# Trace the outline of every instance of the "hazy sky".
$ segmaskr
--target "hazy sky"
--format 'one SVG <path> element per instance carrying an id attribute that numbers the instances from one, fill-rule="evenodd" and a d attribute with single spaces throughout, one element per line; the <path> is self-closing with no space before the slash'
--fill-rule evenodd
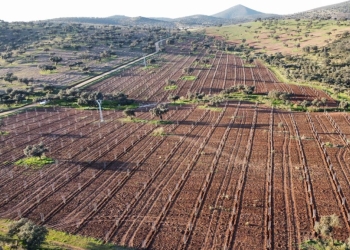
<path id="1" fill-rule="evenodd" d="M 7 21 L 25 21 L 40 20 L 61 17 L 105 17 L 113 15 L 124 15 L 133 17 L 137 16 L 154 17 L 169 17 L 173 18 L 191 15 L 200 14 L 211 15 L 236 5 L 240 4 L 264 13 L 283 14 L 290 14 L 328 5 L 343 2 L 336 0 L 320 0 L 314 1 L 306 0 L 301 2 L 294 0 L 193 0 L 93 0 L 59 0 L 55 1 L 45 0 L 0 0 L 0 19 Z"/>

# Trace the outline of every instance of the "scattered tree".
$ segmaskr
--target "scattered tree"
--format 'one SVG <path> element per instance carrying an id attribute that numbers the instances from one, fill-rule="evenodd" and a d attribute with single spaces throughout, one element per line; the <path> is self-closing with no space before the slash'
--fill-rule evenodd
<path id="1" fill-rule="evenodd" d="M 160 104 L 158 105 L 157 106 L 157 107 L 150 109 L 150 111 L 153 116 L 157 116 L 158 117 L 162 120 L 163 119 L 162 115 L 168 112 L 169 110 L 165 105 L 161 104 Z"/>
<path id="2" fill-rule="evenodd" d="M 9 237 L 17 236 L 18 238 L 26 248 L 27 249 L 31 250 L 32 249 L 39 249 L 40 245 L 44 242 L 46 237 L 48 233 L 48 231 L 45 227 L 36 225 L 31 221 L 25 218 L 23 218 L 18 221 L 11 224 L 8 233 L 7 233 Z"/>
<path id="3" fill-rule="evenodd" d="M 340 227 L 340 223 L 339 218 L 337 215 L 333 214 L 334 215 L 326 216 L 322 216 L 320 220 L 320 221 L 315 223 L 314 229 L 320 236 L 325 238 L 327 239 L 331 239 L 333 243 L 333 237 L 334 229 Z"/>
<path id="4" fill-rule="evenodd" d="M 174 104 L 176 100 L 177 101 L 180 97 L 178 95 L 174 95 L 172 94 L 168 96 L 168 100 L 174 102 Z"/>
<path id="5" fill-rule="evenodd" d="M 343 100 L 341 102 L 340 100 L 339 106 L 338 104 L 339 108 L 340 108 L 344 110 L 348 108 L 349 104 L 347 101 Z"/>
<path id="6" fill-rule="evenodd" d="M 135 110 L 133 109 L 125 109 L 123 112 L 123 114 L 129 118 L 134 117 L 135 117 Z"/>
<path id="7" fill-rule="evenodd" d="M 57 67 L 57 63 L 62 61 L 62 58 L 57 56 L 52 56 L 54 57 L 50 57 L 50 61 L 54 62 Z"/>
<path id="8" fill-rule="evenodd" d="M 24 150 L 24 154 L 28 157 L 41 157 L 45 154 L 44 153 L 48 151 L 48 149 L 41 141 L 41 143 L 33 145 L 31 145 L 27 146 Z"/>

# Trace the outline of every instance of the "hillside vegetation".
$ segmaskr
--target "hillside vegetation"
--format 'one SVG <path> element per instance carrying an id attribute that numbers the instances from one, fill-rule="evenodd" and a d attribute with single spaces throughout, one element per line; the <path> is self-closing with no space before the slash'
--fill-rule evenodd
<path id="1" fill-rule="evenodd" d="M 229 43 L 241 44 L 242 43 L 254 48 L 255 51 L 270 54 L 278 52 L 293 54 L 302 54 L 302 49 L 304 46 L 313 45 L 322 46 L 326 45 L 342 35 L 346 31 L 350 31 L 349 21 L 323 20 L 309 20 L 287 19 L 280 20 L 276 19 L 272 20 L 264 20 L 235 25 L 216 27 L 205 28 L 206 34 L 220 37 L 224 40 Z"/>
<path id="2" fill-rule="evenodd" d="M 306 18 L 317 19 L 321 18 L 326 19 L 332 19 L 345 20 L 350 18 L 350 4 L 349 0 L 344 2 L 335 4 L 321 7 L 307 11 L 302 12 L 291 15 L 291 17 L 296 18 Z"/>
<path id="3" fill-rule="evenodd" d="M 347 89 L 350 85 L 349 77 L 350 73 L 349 65 L 350 61 L 349 36 L 350 32 L 349 21 L 323 20 L 311 20 L 288 19 L 284 20 L 266 20 L 231 26 L 211 28 L 206 29 L 207 34 L 216 36 L 220 49 L 230 50 L 236 53 L 239 53 L 250 60 L 259 58 L 279 70 L 287 81 L 302 83 L 321 83 L 331 87 L 330 91 L 335 94 L 339 94 L 339 99 L 346 98 L 343 94 L 349 94 Z"/>
<path id="4" fill-rule="evenodd" d="M 0 89 L 13 88 L 24 88 L 30 85 L 34 86 L 47 84 L 54 85 L 70 85 L 87 78 L 111 69 L 130 60 L 155 50 L 154 43 L 162 37 L 166 36 L 167 32 L 165 28 L 122 27 L 118 26 L 98 25 L 87 25 L 72 23 L 68 24 L 47 22 L 18 22 L 14 23 L 0 22 Z"/>

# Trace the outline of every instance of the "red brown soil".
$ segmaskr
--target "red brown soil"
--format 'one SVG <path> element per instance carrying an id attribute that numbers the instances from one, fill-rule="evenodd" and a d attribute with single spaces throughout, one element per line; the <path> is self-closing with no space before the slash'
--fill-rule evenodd
<path id="1" fill-rule="evenodd" d="M 343 227 L 335 229 L 335 238 L 345 240 L 349 233 L 347 202 L 350 198 L 349 185 L 349 151 L 346 138 L 350 135 L 350 119 L 346 114 L 298 113 L 276 110 L 246 102 L 229 101 L 221 104 L 216 110 L 203 109 L 196 105 L 170 106 L 170 112 L 163 118 L 173 123 L 161 125 L 121 122 L 122 111 L 104 111 L 105 122 L 99 123 L 99 112 L 57 108 L 37 109 L 7 117 L 3 130 L 11 133 L 0 137 L 0 217 L 17 219 L 22 216 L 56 229 L 96 237 L 122 245 L 138 248 L 161 249 L 254 249 L 268 248 L 279 249 L 297 249 L 300 242 L 313 235 L 314 224 L 321 216 L 335 214 L 339 216 Z M 239 84 L 255 85 L 257 93 L 266 93 L 270 90 L 289 91 L 310 99 L 324 94 L 305 88 L 279 83 L 265 67 L 244 68 L 241 58 L 219 52 L 211 60 L 211 68 L 196 67 L 193 74 L 199 77 L 194 81 L 179 80 L 177 90 L 164 91 L 165 79 L 180 78 L 182 69 L 205 55 L 200 52 L 195 55 L 176 55 L 170 54 L 163 56 L 165 63 L 151 73 L 139 69 L 124 71 L 123 76 L 110 79 L 91 87 L 105 92 L 124 91 L 131 97 L 153 102 L 165 101 L 169 93 L 186 94 L 188 90 L 215 94 L 225 88 Z M 15 166 L 13 162 L 23 157 L 24 147 L 43 141 L 50 149 L 47 155 L 56 159 L 56 163 L 37 170 Z M 152 119 L 147 109 L 138 109 L 137 117 L 148 120 Z M 163 127 L 166 135 L 156 136 L 151 133 L 159 127 Z"/>

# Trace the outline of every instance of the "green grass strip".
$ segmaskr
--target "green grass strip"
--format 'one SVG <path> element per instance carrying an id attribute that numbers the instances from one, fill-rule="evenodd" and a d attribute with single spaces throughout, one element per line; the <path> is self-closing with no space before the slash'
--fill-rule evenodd
<path id="1" fill-rule="evenodd" d="M 15 162 L 15 165 L 21 166 L 30 167 L 34 169 L 39 169 L 43 167 L 43 166 L 47 164 L 51 164 L 55 162 L 52 158 L 44 157 L 26 157 L 28 158 L 21 159 Z"/>

